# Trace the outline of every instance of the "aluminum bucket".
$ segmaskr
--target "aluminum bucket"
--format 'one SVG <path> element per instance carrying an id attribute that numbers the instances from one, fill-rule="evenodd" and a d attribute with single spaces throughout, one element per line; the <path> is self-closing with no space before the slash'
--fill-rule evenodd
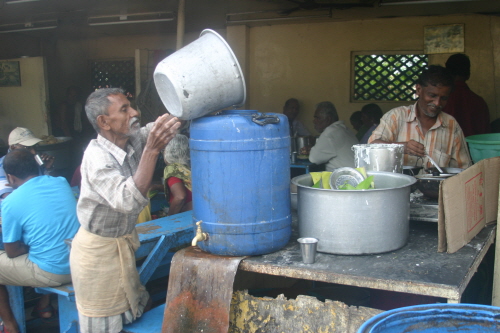
<path id="1" fill-rule="evenodd" d="M 364 167 L 368 171 L 381 171 L 401 173 L 403 172 L 403 167 L 404 145 L 400 144 L 359 144 L 353 146 L 352 149 L 354 151 L 355 165 L 357 167 Z"/>
<path id="2" fill-rule="evenodd" d="M 313 237 L 319 239 L 318 252 L 352 255 L 382 253 L 398 249 L 406 244 L 409 236 L 410 188 L 417 180 L 413 177 L 396 173 L 371 171 L 367 173 L 374 176 L 375 189 L 367 190 L 337 190 L 312 188 L 313 182 L 310 174 L 301 175 L 292 179 L 292 183 L 298 186 L 298 220 L 300 237 Z"/>
<path id="3" fill-rule="evenodd" d="M 246 99 L 246 89 L 243 74 L 237 59 L 229 46 L 223 38 L 213 30 L 207 29 L 202 31 L 199 38 L 167 57 L 158 64 L 154 73 L 154 81 L 159 95 L 169 113 L 182 119 L 187 120 L 201 117 L 214 111 L 233 106 L 240 106 L 244 104 Z"/>

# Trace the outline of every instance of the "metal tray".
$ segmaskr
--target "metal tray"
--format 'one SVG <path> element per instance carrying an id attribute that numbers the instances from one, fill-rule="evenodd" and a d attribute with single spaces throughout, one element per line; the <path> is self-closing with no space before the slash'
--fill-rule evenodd
<path id="1" fill-rule="evenodd" d="M 437 223 L 438 219 L 439 207 L 437 199 L 429 198 L 423 195 L 417 190 L 413 192 L 410 196 L 410 220 L 415 221 L 428 222 L 432 222 Z"/>

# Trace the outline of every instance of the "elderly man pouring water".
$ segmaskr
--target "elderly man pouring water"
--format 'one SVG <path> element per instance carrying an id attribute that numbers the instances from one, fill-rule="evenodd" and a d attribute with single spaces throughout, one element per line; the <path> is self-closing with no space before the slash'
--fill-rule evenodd
<path id="1" fill-rule="evenodd" d="M 454 118 L 447 114 L 442 112 L 453 86 L 453 78 L 444 67 L 432 65 L 421 73 L 416 84 L 416 93 L 419 97 L 415 105 L 397 107 L 386 113 L 382 118 L 379 125 L 373 132 L 368 141 L 370 143 L 396 143 L 403 144 L 405 150 L 404 165 L 421 165 L 426 162 L 425 168 L 433 167 L 427 156 L 429 156 L 441 167 L 467 168 L 472 164 L 462 130 Z"/>
<path id="2" fill-rule="evenodd" d="M 131 322 L 141 315 L 148 307 L 149 295 L 140 282 L 135 263 L 135 252 L 140 245 L 135 226 L 139 214 L 148 203 L 147 192 L 150 186 L 158 155 L 176 134 L 180 124 L 177 118 L 170 115 L 162 115 L 154 122 L 140 128 L 139 113 L 132 108 L 122 89 L 110 88 L 97 90 L 88 97 L 85 108 L 89 120 L 98 133 L 97 139 L 92 140 L 85 151 L 81 167 L 82 179 L 81 192 L 77 208 L 78 217 L 81 226 L 72 243 L 70 261 L 81 332 L 117 333 L 121 331 L 123 325 Z"/>

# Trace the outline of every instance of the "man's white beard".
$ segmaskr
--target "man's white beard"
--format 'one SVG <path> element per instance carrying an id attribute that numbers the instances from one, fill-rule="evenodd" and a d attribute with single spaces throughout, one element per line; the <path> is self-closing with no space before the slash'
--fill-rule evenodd
<path id="1" fill-rule="evenodd" d="M 138 117 L 133 117 L 129 122 L 129 130 L 127 136 L 131 136 L 136 134 L 140 129 L 140 121 Z"/>

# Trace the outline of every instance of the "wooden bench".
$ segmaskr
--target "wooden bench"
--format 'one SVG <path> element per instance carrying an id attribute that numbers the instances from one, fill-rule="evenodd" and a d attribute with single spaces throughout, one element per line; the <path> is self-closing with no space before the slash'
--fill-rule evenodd
<path id="1" fill-rule="evenodd" d="M 162 325 L 163 319 L 164 314 L 165 304 L 162 304 L 145 313 L 139 318 L 134 322 L 123 327 L 122 333 L 160 333 Z"/>
<path id="2" fill-rule="evenodd" d="M 168 251 L 173 248 L 187 244 L 189 244 L 194 236 L 193 232 L 192 211 L 183 213 L 147 222 L 140 224 L 136 227 L 141 245 L 136 254 L 136 258 L 139 260 L 145 259 L 138 269 L 141 283 L 145 285 L 148 281 L 168 275 L 171 261 L 173 253 Z M 72 284 L 69 284 L 58 287 L 51 287 L 35 288 L 36 292 L 44 294 L 58 294 L 60 332 L 75 333 L 79 333 L 78 314 L 76 307 L 74 290 Z M 133 331 L 131 332 L 153 332 L 155 331 Z M 17 321 L 24 324 L 24 321 Z"/>

